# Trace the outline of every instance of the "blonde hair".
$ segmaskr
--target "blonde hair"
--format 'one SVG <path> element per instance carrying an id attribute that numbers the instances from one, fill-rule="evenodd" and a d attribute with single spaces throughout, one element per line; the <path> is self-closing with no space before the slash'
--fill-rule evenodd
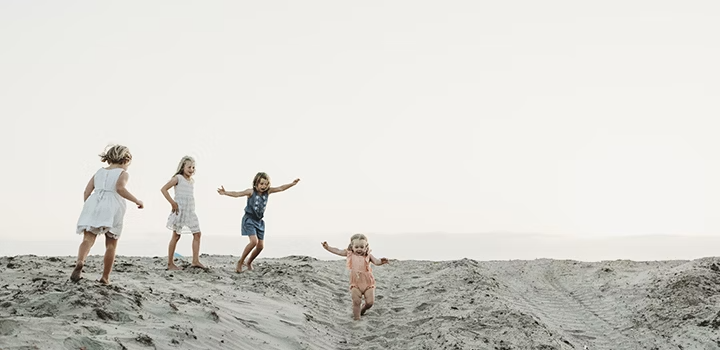
<path id="1" fill-rule="evenodd" d="M 256 190 L 257 190 L 257 185 L 259 184 L 260 180 L 264 179 L 268 181 L 268 189 L 270 186 L 270 178 L 268 174 L 264 172 L 258 172 L 255 176 L 253 182 L 253 189 Z"/>
<path id="2" fill-rule="evenodd" d="M 363 234 L 354 234 L 350 239 L 350 243 L 348 246 L 347 250 L 352 251 L 354 243 L 358 241 L 363 241 L 365 242 L 365 246 L 363 252 L 364 256 L 365 255 L 369 254 L 370 248 L 367 237 Z"/>
<path id="3" fill-rule="evenodd" d="M 183 174 L 184 170 L 185 164 L 189 162 L 191 163 L 195 163 L 195 161 L 193 157 L 189 156 L 184 156 L 179 163 L 175 175 L 174 173 L 175 176 L 181 174 Z"/>
<path id="4" fill-rule="evenodd" d="M 118 164 L 122 165 L 127 163 L 132 160 L 132 155 L 130 152 L 128 147 L 121 145 L 109 145 L 104 152 L 100 154 L 101 162 L 106 162 L 109 164 Z"/>

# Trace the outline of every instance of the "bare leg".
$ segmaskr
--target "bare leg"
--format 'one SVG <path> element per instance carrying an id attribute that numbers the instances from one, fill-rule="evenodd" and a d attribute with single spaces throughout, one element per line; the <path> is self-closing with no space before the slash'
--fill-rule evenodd
<path id="1" fill-rule="evenodd" d="M 257 237 L 254 235 L 250 236 L 248 236 L 249 238 L 249 242 L 246 246 L 240 259 L 237 264 L 236 268 L 236 272 L 242 272 L 242 266 L 244 265 L 246 257 L 247 257 L 252 249 L 257 245 L 258 241 Z"/>
<path id="2" fill-rule="evenodd" d="M 174 256 L 177 242 L 181 239 L 181 235 L 176 232 L 173 232 L 172 235 L 168 248 L 168 265 L 167 269 L 170 270 L 181 270 L 181 268 L 175 265 L 174 260 Z"/>
<path id="3" fill-rule="evenodd" d="M 81 260 L 82 264 L 83 262 L 83 265 L 86 259 L 89 254 L 90 250 L 94 244 L 97 237 L 97 235 L 93 233 L 85 231 L 84 234 L 83 243 L 81 243 L 80 251 L 79 252 L 79 256 L 82 255 Z M 88 245 L 87 245 L 84 250 L 82 245 L 87 243 L 85 242 L 89 239 Z"/>
<path id="4" fill-rule="evenodd" d="M 193 233 L 193 238 L 192 249 L 193 253 L 192 266 L 195 267 L 205 268 L 205 266 L 204 265 L 200 263 L 199 258 L 200 240 L 201 236 L 201 232 L 195 232 L 197 233 Z"/>
<path id="5" fill-rule="evenodd" d="M 92 246 L 94 245 L 96 239 L 96 235 L 85 230 L 82 243 L 80 245 L 78 253 L 78 258 L 74 269 L 71 275 L 71 281 L 76 282 L 80 280 L 83 266 Z"/>
<path id="6" fill-rule="evenodd" d="M 374 302 L 374 288 L 369 288 L 364 294 L 365 303 L 364 304 L 360 312 L 360 315 L 364 315 L 368 309 L 369 309 L 373 306 Z"/>
<path id="7" fill-rule="evenodd" d="M 253 262 L 264 248 L 264 240 L 258 240 L 255 248 L 249 258 L 246 265 L 247 265 L 249 271 L 253 269 L 252 264 Z"/>
<path id="8" fill-rule="evenodd" d="M 106 234 L 105 242 L 106 250 L 104 258 L 103 269 L 103 274 L 99 282 L 106 285 L 110 284 L 109 276 L 113 266 L 115 258 L 116 250 L 118 239 L 112 238 Z"/>
<path id="9" fill-rule="evenodd" d="M 353 308 L 353 316 L 354 320 L 359 320 L 361 315 L 361 309 L 362 295 L 359 289 L 355 287 L 351 289 L 351 293 Z"/>

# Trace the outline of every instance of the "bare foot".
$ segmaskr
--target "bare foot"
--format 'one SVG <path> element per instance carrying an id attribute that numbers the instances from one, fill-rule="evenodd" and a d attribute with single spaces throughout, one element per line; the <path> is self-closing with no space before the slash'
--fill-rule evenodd
<path id="1" fill-rule="evenodd" d="M 72 273 L 70 278 L 72 282 L 77 282 L 82 278 L 81 275 L 84 264 L 82 263 L 77 263 L 77 264 Z"/>
<path id="2" fill-rule="evenodd" d="M 242 272 L 242 267 L 244 264 L 243 262 L 239 261 L 238 262 L 236 266 L 236 273 L 242 273 L 243 271 Z"/>
<path id="3" fill-rule="evenodd" d="M 196 268 L 206 269 L 206 267 L 202 264 L 199 262 L 195 262 L 197 263 L 192 263 L 191 267 L 198 267 Z"/>
<path id="4" fill-rule="evenodd" d="M 365 308 L 363 305 L 363 309 L 362 307 L 360 314 L 361 316 L 364 315 L 365 315 L 366 311 L 370 308 Z"/>
<path id="5" fill-rule="evenodd" d="M 167 270 L 182 270 L 182 268 L 177 266 L 178 265 L 173 264 L 172 265 L 168 265 Z"/>
<path id="6" fill-rule="evenodd" d="M 245 264 L 245 267 L 246 265 L 248 271 L 249 271 L 253 270 L 253 268 L 252 264 Z"/>
<path id="7" fill-rule="evenodd" d="M 96 281 L 104 285 L 110 285 L 110 284 L 109 280 L 104 278 L 105 277 L 102 277 Z"/>

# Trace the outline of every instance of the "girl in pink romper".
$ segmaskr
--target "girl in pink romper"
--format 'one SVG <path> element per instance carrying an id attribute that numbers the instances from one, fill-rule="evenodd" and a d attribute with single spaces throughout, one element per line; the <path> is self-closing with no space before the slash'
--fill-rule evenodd
<path id="1" fill-rule="evenodd" d="M 388 259 L 384 258 L 378 259 L 373 256 L 370 251 L 366 236 L 362 234 L 356 234 L 351 237 L 351 241 L 347 249 L 340 249 L 328 246 L 327 242 L 323 242 L 322 246 L 331 253 L 346 257 L 347 261 L 347 266 L 350 271 L 350 290 L 353 303 L 353 315 L 355 320 L 359 320 L 362 315 L 373 306 L 374 302 L 375 279 L 372 273 L 371 264 L 379 265 L 388 264 Z M 363 296 L 365 300 L 365 304 L 361 306 Z"/>

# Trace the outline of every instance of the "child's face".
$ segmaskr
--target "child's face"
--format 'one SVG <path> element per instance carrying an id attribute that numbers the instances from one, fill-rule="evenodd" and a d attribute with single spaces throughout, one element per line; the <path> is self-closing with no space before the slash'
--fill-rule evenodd
<path id="1" fill-rule="evenodd" d="M 269 181 L 266 179 L 260 179 L 257 185 L 257 190 L 260 192 L 265 192 L 268 190 L 269 186 Z"/>
<path id="2" fill-rule="evenodd" d="M 183 175 L 186 177 L 190 177 L 194 174 L 195 170 L 195 164 L 192 162 L 186 162 L 183 169 Z"/>
<path id="3" fill-rule="evenodd" d="M 357 254 L 361 254 L 365 252 L 366 248 L 367 242 L 363 240 L 354 240 L 352 244 L 352 248 L 353 252 Z"/>

